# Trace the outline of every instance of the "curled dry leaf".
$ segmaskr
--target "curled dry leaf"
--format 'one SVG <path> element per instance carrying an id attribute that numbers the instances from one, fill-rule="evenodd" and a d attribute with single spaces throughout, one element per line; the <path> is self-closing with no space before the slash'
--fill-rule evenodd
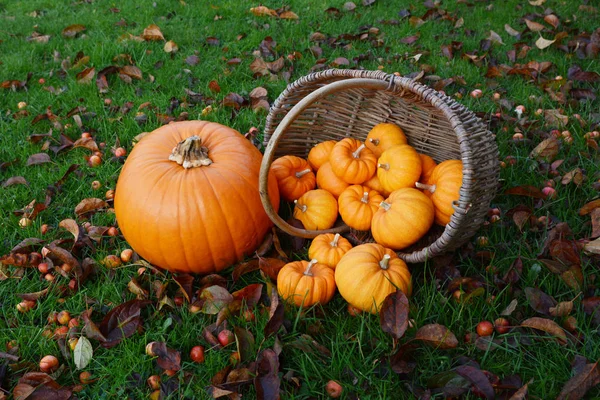
<path id="1" fill-rule="evenodd" d="M 127 65 L 121 68 L 119 72 L 122 74 L 126 75 L 134 79 L 141 80 L 143 76 L 142 71 L 137 66 Z"/>
<path id="2" fill-rule="evenodd" d="M 264 349 L 261 353 L 257 361 L 256 372 L 256 376 L 254 380 L 255 390 L 256 388 L 257 398 L 262 399 L 275 399 L 279 398 L 280 387 L 279 370 L 279 359 L 276 353 L 271 349 Z"/>
<path id="3" fill-rule="evenodd" d="M 251 7 L 250 11 L 253 15 L 258 16 L 277 16 L 277 12 L 265 6 L 260 6 L 252 8 Z"/>
<path id="4" fill-rule="evenodd" d="M 564 175 L 561 181 L 562 185 L 566 185 L 572 182 L 576 184 L 574 185 L 580 186 L 583 182 L 584 178 L 583 171 L 579 168 L 575 168 L 575 169 L 571 171 Z"/>
<path id="5" fill-rule="evenodd" d="M 164 41 L 165 39 L 160 29 L 157 25 L 153 24 L 150 25 L 144 29 L 143 33 L 141 36 L 144 40 L 149 41 Z"/>
<path id="6" fill-rule="evenodd" d="M 97 144 L 93 138 L 80 138 L 73 143 L 73 147 L 75 148 L 80 147 L 85 148 L 93 152 L 95 152 L 99 151 Z"/>
<path id="7" fill-rule="evenodd" d="M 457 367 L 455 371 L 459 375 L 471 382 L 475 388 L 477 388 L 484 395 L 486 399 L 495 399 L 495 394 L 494 389 L 487 375 L 480 369 L 470 365 L 462 365 Z"/>
<path id="8" fill-rule="evenodd" d="M 543 331 L 557 338 L 561 344 L 566 344 L 567 340 L 566 334 L 563 328 L 562 328 L 555 322 L 549 319 L 537 317 L 532 317 L 522 322 L 521 325 L 523 327 L 530 328 Z"/>
<path id="9" fill-rule="evenodd" d="M 92 213 L 104 208 L 108 207 L 108 203 L 102 199 L 94 198 L 86 198 L 79 203 L 75 208 L 75 213 L 77 216 L 81 216 L 85 214 Z"/>
<path id="10" fill-rule="evenodd" d="M 510 36 L 515 37 L 519 36 L 520 34 L 520 32 L 512 28 L 509 24 L 505 24 L 504 26 L 505 30 Z"/>
<path id="11" fill-rule="evenodd" d="M 523 400 L 527 398 L 528 391 L 528 387 L 532 382 L 533 384 L 533 377 L 528 383 L 524 385 L 511 396 L 509 400 Z"/>
<path id="12" fill-rule="evenodd" d="M 276 290 L 272 290 L 271 295 L 271 302 L 269 312 L 269 319 L 264 329 L 264 336 L 267 337 L 277 333 L 283 323 L 284 315 L 284 304 L 281 300 Z"/>
<path id="13" fill-rule="evenodd" d="M 600 238 L 598 238 L 593 241 L 586 243 L 583 248 L 584 251 L 590 254 L 599 254 L 600 256 Z"/>
<path id="14" fill-rule="evenodd" d="M 298 15 L 295 13 L 291 11 L 284 11 L 283 13 L 279 14 L 279 18 L 282 19 L 288 19 L 295 20 L 299 19 Z"/>
<path id="15" fill-rule="evenodd" d="M 100 326 L 100 332 L 107 340 L 101 344 L 106 348 L 111 348 L 119 344 L 123 339 L 131 336 L 138 331 L 138 327 L 142 325 L 141 313 L 141 309 L 152 302 L 148 300 L 139 300 L 131 300 L 112 309 L 104 318 Z"/>
<path id="16" fill-rule="evenodd" d="M 87 84 L 91 83 L 94 78 L 95 74 L 95 68 L 93 67 L 89 67 L 91 68 L 87 68 L 80 72 L 76 75 L 76 79 L 77 83 L 83 84 Z"/>
<path id="17" fill-rule="evenodd" d="M 178 46 L 174 41 L 170 40 L 166 42 L 163 49 L 166 53 L 175 53 L 179 50 Z"/>
<path id="18" fill-rule="evenodd" d="M 67 27 L 63 29 L 62 34 L 63 37 L 67 38 L 71 38 L 76 36 L 77 34 L 86 30 L 85 26 L 81 24 L 75 24 Z"/>
<path id="19" fill-rule="evenodd" d="M 38 153 L 30 156 L 27 161 L 27 166 L 33 165 L 37 165 L 46 163 L 51 162 L 50 156 L 46 153 Z"/>
<path id="20" fill-rule="evenodd" d="M 560 24 L 560 22 L 557 16 L 553 14 L 549 14 L 544 17 L 544 21 L 549 24 L 555 28 L 557 28 Z"/>
<path id="21" fill-rule="evenodd" d="M 447 349 L 456 348 L 458 345 L 458 341 L 455 335 L 443 325 L 437 324 L 429 324 L 421 327 L 416 333 L 415 340 L 421 340 L 434 347 L 442 349 Z"/>
<path id="22" fill-rule="evenodd" d="M 380 324 L 384 332 L 389 333 L 394 339 L 400 339 L 404 334 L 408 326 L 409 302 L 405 294 L 401 291 L 397 290 L 386 297 L 381 307 L 380 314 Z"/>
<path id="23" fill-rule="evenodd" d="M 544 140 L 535 147 L 530 153 L 530 157 L 534 158 L 551 160 L 558 154 L 560 146 L 559 142 L 555 137 L 551 137 Z"/>
<path id="24" fill-rule="evenodd" d="M 524 19 L 525 22 L 529 30 L 534 32 L 538 32 L 542 31 L 545 27 L 541 24 L 530 20 L 528 19 Z"/>
<path id="25" fill-rule="evenodd" d="M 586 364 L 584 368 L 573 376 L 565 385 L 558 396 L 556 400 L 578 400 L 583 398 L 590 389 L 600 384 L 600 372 L 598 368 L 598 362 Z"/>
<path id="26" fill-rule="evenodd" d="M 146 346 L 146 352 L 150 351 L 154 355 L 157 357 L 157 363 L 159 367 L 165 370 L 170 370 L 177 371 L 181 369 L 181 357 L 180 352 L 170 348 L 166 346 L 165 342 L 159 342 L 155 341 L 150 343 Z"/>
<path id="27" fill-rule="evenodd" d="M 550 40 L 546 39 L 541 36 L 536 40 L 535 45 L 540 49 L 544 49 L 548 47 L 553 44 L 556 40 L 557 39 Z"/>
<path id="28" fill-rule="evenodd" d="M 524 289 L 528 301 L 531 307 L 537 312 L 545 315 L 550 316 L 550 308 L 555 307 L 557 303 L 556 300 L 539 289 L 530 287 Z"/>
<path id="29" fill-rule="evenodd" d="M 513 195 L 517 195 L 543 199 L 547 198 L 540 189 L 536 187 L 527 185 L 522 185 L 507 189 L 503 194 Z"/>
<path id="30" fill-rule="evenodd" d="M 14 185 L 20 184 L 28 186 L 29 185 L 25 178 L 21 176 L 14 176 L 9 178 L 4 182 L 2 183 L 2 187 L 8 187 Z"/>

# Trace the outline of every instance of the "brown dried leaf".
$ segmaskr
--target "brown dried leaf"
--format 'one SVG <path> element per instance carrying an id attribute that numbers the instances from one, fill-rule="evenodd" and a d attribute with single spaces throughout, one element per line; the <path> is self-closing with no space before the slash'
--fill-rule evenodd
<path id="1" fill-rule="evenodd" d="M 561 114 L 559 110 L 553 109 L 547 109 L 545 110 L 544 111 L 544 117 L 548 123 L 549 124 L 551 125 L 562 126 L 566 125 L 568 122 L 568 116 Z"/>
<path id="2" fill-rule="evenodd" d="M 270 349 L 263 350 L 258 358 L 256 365 L 257 370 L 254 384 L 258 400 L 259 399 L 275 399 L 279 398 L 280 387 L 279 370 L 279 359 L 276 353 Z"/>
<path id="3" fill-rule="evenodd" d="M 265 6 L 260 6 L 252 8 L 251 7 L 250 11 L 253 15 L 258 16 L 277 16 L 277 12 Z"/>
<path id="4" fill-rule="evenodd" d="M 588 363 L 583 369 L 569 380 L 565 385 L 558 396 L 556 400 L 578 400 L 583 398 L 590 389 L 600 384 L 600 373 L 598 369 L 598 363 Z"/>
<path id="5" fill-rule="evenodd" d="M 217 81 L 215 80 L 213 80 L 209 82 L 208 86 L 212 93 L 220 93 L 221 89 Z"/>
<path id="6" fill-rule="evenodd" d="M 545 28 L 542 24 L 532 21 L 528 19 L 524 19 L 526 24 L 530 31 L 537 32 L 541 31 Z"/>
<path id="7" fill-rule="evenodd" d="M 283 324 L 284 314 L 285 309 L 284 304 L 281 300 L 276 290 L 272 290 L 271 295 L 271 302 L 269 312 L 269 319 L 264 329 L 264 336 L 267 338 L 277 333 L 282 325 Z"/>
<path id="8" fill-rule="evenodd" d="M 556 300 L 539 289 L 535 288 L 528 287 L 524 289 L 528 301 L 531 307 L 536 311 L 547 316 L 550 316 L 550 308 L 555 307 L 557 303 Z"/>
<path id="9" fill-rule="evenodd" d="M 92 138 L 81 138 L 76 140 L 73 144 L 73 148 L 81 147 L 85 148 L 93 152 L 95 152 L 99 151 L 99 149 L 94 139 Z"/>
<path id="10" fill-rule="evenodd" d="M 72 219 L 66 219 L 64 220 L 63 220 L 59 223 L 59 227 L 63 228 L 69 232 L 74 236 L 74 240 L 77 241 L 79 237 L 80 233 L 80 229 L 77 223 Z"/>
<path id="11" fill-rule="evenodd" d="M 509 24 L 505 24 L 504 27 L 506 32 L 511 36 L 516 37 L 520 35 L 520 32 L 512 28 Z"/>
<path id="12" fill-rule="evenodd" d="M 283 13 L 279 14 L 279 18 L 282 19 L 288 19 L 295 20 L 299 19 L 298 15 L 295 13 L 291 11 L 284 11 Z"/>
<path id="13" fill-rule="evenodd" d="M 83 84 L 87 84 L 91 83 L 94 78 L 95 74 L 95 68 L 93 67 L 89 67 L 91 68 L 87 68 L 80 72 L 76 75 L 76 79 L 77 83 Z"/>
<path id="14" fill-rule="evenodd" d="M 160 29 L 157 25 L 153 24 L 150 25 L 144 29 L 143 33 L 141 36 L 144 40 L 149 41 L 158 41 L 162 40 L 164 41 L 165 39 Z"/>
<path id="15" fill-rule="evenodd" d="M 163 48 L 163 49 L 166 53 L 170 53 L 172 54 L 176 53 L 179 49 L 177 44 L 174 41 L 170 40 L 166 42 Z"/>
<path id="16" fill-rule="evenodd" d="M 544 21 L 549 24 L 555 28 L 557 28 L 560 24 L 560 22 L 557 16 L 553 14 L 549 14 L 544 17 Z"/>
<path id="17" fill-rule="evenodd" d="M 395 339 L 400 339 L 404 334 L 408 326 L 409 302 L 405 294 L 401 291 L 397 290 L 386 297 L 381 306 L 380 313 L 380 324 L 383 331 L 390 334 Z"/>
<path id="18" fill-rule="evenodd" d="M 565 317 L 569 315 L 573 309 L 573 300 L 569 300 L 571 301 L 560 302 L 554 307 L 550 307 L 549 310 L 551 316 L 556 317 Z"/>
<path id="19" fill-rule="evenodd" d="M 591 218 L 592 232 L 590 236 L 591 238 L 595 238 L 600 236 L 600 208 L 597 208 L 593 210 L 591 214 Z"/>
<path id="20" fill-rule="evenodd" d="M 86 30 L 85 26 L 81 24 L 75 24 L 67 27 L 63 29 L 62 34 L 63 37 L 67 38 L 71 38 L 76 36 L 77 34 Z"/>
<path id="21" fill-rule="evenodd" d="M 563 344 L 567 343 L 567 339 L 565 331 L 555 322 L 549 319 L 537 317 L 532 317 L 522 322 L 521 325 L 523 327 L 530 328 L 543 331 L 557 338 Z"/>
<path id="22" fill-rule="evenodd" d="M 583 248 L 584 251 L 591 254 L 599 254 L 600 256 L 600 238 L 599 238 L 592 241 L 590 242 L 585 244 Z"/>
<path id="23" fill-rule="evenodd" d="M 580 186 L 583 182 L 584 178 L 583 171 L 579 168 L 575 168 L 575 169 L 571 171 L 564 175 L 561 181 L 562 185 L 566 185 L 572 182 L 575 183 L 576 186 Z"/>
<path id="24" fill-rule="evenodd" d="M 29 185 L 25 178 L 21 176 L 14 176 L 9 178 L 4 182 L 2 183 L 2 187 L 8 187 L 13 185 L 20 184 L 28 186 Z"/>
<path id="25" fill-rule="evenodd" d="M 522 186 L 513 187 L 506 190 L 503 194 L 514 195 L 518 195 L 536 198 L 545 199 L 546 197 L 540 189 L 536 187 L 527 185 L 520 185 Z"/>
<path id="26" fill-rule="evenodd" d="M 533 381 L 533 377 L 528 383 L 524 385 L 512 395 L 509 399 L 510 400 L 525 400 L 527 397 L 528 391 L 528 387 Z"/>
<path id="27" fill-rule="evenodd" d="M 259 267 L 261 271 L 274 281 L 276 281 L 279 272 L 283 267 L 287 263 L 281 259 L 275 258 L 265 258 L 259 257 Z"/>
<path id="28" fill-rule="evenodd" d="M 17 294 L 17 296 L 25 300 L 35 301 L 38 300 L 43 297 L 46 296 L 50 288 L 47 288 L 41 291 L 31 293 Z"/>
<path id="29" fill-rule="evenodd" d="M 555 137 L 551 137 L 544 140 L 535 147 L 530 153 L 530 157 L 534 158 L 551 160 L 558 154 L 560 146 L 559 141 Z"/>
<path id="30" fill-rule="evenodd" d="M 124 66 L 120 69 L 120 73 L 128 76 L 134 79 L 141 80 L 143 77 L 142 71 L 137 66 L 127 65 L 125 66 Z"/>
<path id="31" fill-rule="evenodd" d="M 46 163 L 51 162 L 50 156 L 46 153 L 38 153 L 30 156 L 27 161 L 27 166 L 33 165 L 37 165 Z"/>
<path id="32" fill-rule="evenodd" d="M 92 213 L 104 208 L 108 207 L 108 203 L 102 199 L 96 198 L 86 198 L 79 203 L 75 208 L 75 213 L 77 216 L 81 216 L 85 214 Z"/>
<path id="33" fill-rule="evenodd" d="M 455 335 L 443 325 L 437 324 L 429 324 L 421 327 L 417 332 L 415 336 L 415 340 L 421 340 L 434 347 L 442 349 L 447 349 L 456 348 L 458 345 L 458 341 Z"/>

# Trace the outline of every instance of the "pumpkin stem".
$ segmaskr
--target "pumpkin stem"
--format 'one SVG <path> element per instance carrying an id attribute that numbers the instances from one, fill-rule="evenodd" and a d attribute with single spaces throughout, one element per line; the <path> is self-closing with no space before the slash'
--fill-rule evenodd
<path id="1" fill-rule="evenodd" d="M 389 268 L 389 261 L 391 257 L 390 255 L 386 254 L 385 254 L 379 264 L 381 268 L 381 269 L 386 270 Z"/>
<path id="2" fill-rule="evenodd" d="M 298 200 L 294 200 L 295 207 L 299 208 L 302 212 L 306 212 L 307 210 L 307 206 L 305 205 L 300 205 L 298 204 Z"/>
<path id="3" fill-rule="evenodd" d="M 390 204 L 385 202 L 386 201 L 382 201 L 379 205 L 381 207 L 386 211 L 389 211 L 391 209 L 391 205 Z"/>
<path id="4" fill-rule="evenodd" d="M 337 247 L 338 243 L 338 242 L 340 235 L 339 233 L 336 233 L 332 242 L 330 242 L 330 246 L 333 247 Z"/>
<path id="5" fill-rule="evenodd" d="M 435 193 L 436 187 L 436 185 L 423 184 L 419 182 L 416 182 L 415 185 L 417 188 L 430 191 L 431 193 Z"/>
<path id="6" fill-rule="evenodd" d="M 381 140 L 377 139 L 370 138 L 369 140 L 373 145 L 378 146 L 380 142 L 380 141 Z"/>
<path id="7" fill-rule="evenodd" d="M 390 168 L 390 167 L 389 163 L 378 163 L 377 167 L 380 168 L 382 168 L 386 170 L 387 172 Z"/>
<path id="8" fill-rule="evenodd" d="M 212 164 L 213 162 L 208 156 L 208 148 L 201 145 L 201 137 L 194 135 L 178 143 L 173 150 L 169 157 L 169 161 L 173 161 L 180 165 L 186 169 L 202 166 L 207 166 Z"/>
<path id="9" fill-rule="evenodd" d="M 308 168 L 306 169 L 295 173 L 295 175 L 298 179 L 307 174 L 311 172 L 312 172 L 312 170 Z"/>
<path id="10" fill-rule="evenodd" d="M 304 271 L 304 275 L 309 276 L 313 276 L 312 272 L 311 270 L 314 265 L 318 263 L 317 259 L 312 259 L 308 264 L 306 270 Z"/>
<path id="11" fill-rule="evenodd" d="M 366 147 L 364 146 L 366 145 L 362 144 L 352 153 L 353 158 L 358 159 L 360 156 L 361 151 Z"/>
<path id="12" fill-rule="evenodd" d="M 369 192 L 364 192 L 363 195 L 362 199 L 361 197 L 361 202 L 366 203 L 364 204 L 368 204 L 369 196 Z"/>

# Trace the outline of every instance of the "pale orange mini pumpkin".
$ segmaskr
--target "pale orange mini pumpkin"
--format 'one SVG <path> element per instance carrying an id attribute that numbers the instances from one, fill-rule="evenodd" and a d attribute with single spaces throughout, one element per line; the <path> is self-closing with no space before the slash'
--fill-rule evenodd
<path id="1" fill-rule="evenodd" d="M 377 158 L 372 151 L 366 148 L 364 144 L 357 140 L 352 138 L 345 138 L 336 144 L 332 150 L 329 159 L 333 171 L 336 176 L 342 180 L 350 184 L 360 184 L 371 178 L 375 174 L 377 163 Z"/>
<path id="2" fill-rule="evenodd" d="M 371 189 L 376 191 L 381 194 L 388 197 L 389 193 L 383 187 L 380 182 L 377 174 L 378 173 L 374 174 L 372 178 L 367 181 L 363 183 L 363 185 L 368 187 Z"/>
<path id="3" fill-rule="evenodd" d="M 384 200 L 383 196 L 376 191 L 362 185 L 352 185 L 342 192 L 338 199 L 338 205 L 339 213 L 343 221 L 349 226 L 354 229 L 362 231 L 366 231 L 370 229 L 373 216 L 377 211 L 380 203 Z"/>
<path id="4" fill-rule="evenodd" d="M 286 264 L 279 272 L 277 278 L 277 289 L 280 296 L 286 301 L 292 302 L 299 307 L 309 307 L 317 303 L 324 304 L 328 303 L 334 295 L 336 290 L 334 270 L 328 266 L 317 262 L 318 260 L 314 259 L 309 262 L 305 261 L 297 261 Z"/>
<path id="5" fill-rule="evenodd" d="M 427 196 L 417 189 L 411 188 L 404 188 L 393 192 L 385 201 L 380 204 L 380 208 L 373 217 L 371 229 L 372 234 L 376 242 L 393 249 L 397 250 L 402 249 L 416 242 L 429 230 L 433 223 L 434 219 L 434 207 L 432 202 Z"/>
<path id="6" fill-rule="evenodd" d="M 435 161 L 430 156 L 420 153 L 419 154 L 420 159 L 421 157 L 422 170 L 420 178 L 420 183 L 428 183 L 433 171 L 437 165 Z"/>
<path id="7" fill-rule="evenodd" d="M 407 144 L 408 142 L 403 130 L 397 125 L 390 123 L 381 123 L 374 126 L 368 134 L 365 143 L 366 147 L 370 149 L 374 153 L 376 157 L 380 157 L 383 152 L 389 148 L 396 145 Z"/>
<path id="8" fill-rule="evenodd" d="M 338 212 L 337 202 L 331 193 L 321 189 L 316 189 L 307 192 L 297 200 L 295 202 L 294 210 L 293 214 L 295 218 L 301 221 L 306 230 L 320 230 L 332 228 L 337 218 Z"/>
<path id="9" fill-rule="evenodd" d="M 390 193 L 401 188 L 414 187 L 417 178 L 418 181 L 422 171 L 421 159 L 415 149 L 408 145 L 398 145 L 385 150 L 378 160 L 377 174 L 381 184 L 386 191 Z"/>
<path id="10" fill-rule="evenodd" d="M 361 310 L 377 314 L 381 305 L 387 296 L 399 289 L 409 297 L 412 291 L 411 275 L 406 264 L 393 251 L 375 243 L 369 243 L 355 247 L 346 253 L 339 262 L 335 271 L 335 279 L 338 290 L 343 298 L 351 305 Z"/>
<path id="11" fill-rule="evenodd" d="M 251 254 L 260 244 L 272 225 L 262 206 L 258 190 L 258 180 L 262 154 L 238 132 L 220 124 L 204 121 L 174 122 L 159 128 L 139 141 L 132 150 L 121 171 L 115 191 L 114 208 L 121 232 L 133 249 L 152 264 L 174 271 L 208 274 L 219 271 Z M 269 193 L 272 205 L 277 209 L 280 204 L 276 178 L 269 173 Z"/>
<path id="12" fill-rule="evenodd" d="M 311 149 L 308 155 L 308 162 L 313 170 L 316 171 L 325 163 L 328 162 L 331 151 L 337 142 L 332 140 L 320 142 Z"/>
<path id="13" fill-rule="evenodd" d="M 425 194 L 430 196 L 435 208 L 435 222 L 440 225 L 444 226 L 450 222 L 450 216 L 454 213 L 453 202 L 459 200 L 463 176 L 462 170 L 463 166 L 461 160 L 446 160 L 439 164 L 434 170 L 427 184 L 416 183 L 417 187 L 425 190 Z"/>
<path id="14" fill-rule="evenodd" d="M 316 259 L 320 264 L 324 264 L 334 269 L 335 269 L 337 264 L 343 255 L 353 247 L 350 242 L 338 233 L 336 234 L 329 233 L 319 235 L 313 239 L 308 251 L 308 255 L 310 259 Z"/>
<path id="15" fill-rule="evenodd" d="M 336 176 L 332 170 L 330 162 L 325 162 L 319 169 L 316 176 L 317 182 L 318 187 L 325 190 L 329 192 L 336 198 L 350 185 Z"/>
<path id="16" fill-rule="evenodd" d="M 290 155 L 286 155 L 276 159 L 271 165 L 271 169 L 277 180 L 280 196 L 287 201 L 292 201 L 297 199 L 308 191 L 314 189 L 316 185 L 316 178 L 308 162 L 302 158 Z"/>

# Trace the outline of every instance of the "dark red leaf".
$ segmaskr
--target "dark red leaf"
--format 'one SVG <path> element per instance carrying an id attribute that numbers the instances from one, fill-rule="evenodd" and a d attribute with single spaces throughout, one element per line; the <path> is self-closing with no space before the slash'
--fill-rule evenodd
<path id="1" fill-rule="evenodd" d="M 193 275 L 180 273 L 173 278 L 177 285 L 179 286 L 180 290 L 185 297 L 188 303 L 190 302 L 192 297 L 193 291 L 192 287 L 194 278 Z"/>
<path id="2" fill-rule="evenodd" d="M 277 333 L 283 323 L 284 315 L 284 305 L 281 301 L 279 296 L 276 290 L 272 290 L 271 297 L 271 301 L 269 313 L 269 319 L 264 329 L 264 336 L 269 337 L 272 335 Z"/>
<path id="3" fill-rule="evenodd" d="M 521 186 L 513 187 L 506 190 L 503 194 L 512 195 L 517 195 L 543 199 L 547 198 L 546 197 L 539 188 L 533 186 L 523 185 Z"/>
<path id="4" fill-rule="evenodd" d="M 147 352 L 148 350 L 157 357 L 157 363 L 159 367 L 165 370 L 172 370 L 177 371 L 181 369 L 181 356 L 179 352 L 166 346 L 166 343 L 162 342 L 155 342 L 148 343 L 147 348 Z"/>
<path id="5" fill-rule="evenodd" d="M 399 347 L 397 352 L 390 357 L 390 365 L 392 369 L 395 373 L 402 374 L 408 374 L 413 371 L 417 364 L 413 357 L 413 354 L 418 347 L 417 343 L 409 342 Z"/>
<path id="6" fill-rule="evenodd" d="M 582 371 L 571 378 L 565 385 L 558 396 L 556 400 L 578 400 L 583 398 L 590 389 L 600 384 L 600 373 L 598 369 L 598 362 L 587 364 Z"/>
<path id="7" fill-rule="evenodd" d="M 104 337 L 108 340 L 103 343 L 103 347 L 110 348 L 119 344 L 123 339 L 131 336 L 135 333 L 142 322 L 141 317 L 141 309 L 152 302 L 148 300 L 131 300 L 112 309 L 104 318 L 100 326 L 100 330 Z"/>
<path id="8" fill-rule="evenodd" d="M 478 368 L 468 365 L 462 365 L 455 369 L 457 374 L 468 380 L 484 395 L 486 399 L 494 399 L 495 395 L 494 389 L 491 384 L 489 378 Z"/>
<path id="9" fill-rule="evenodd" d="M 574 65 L 569 68 L 567 75 L 568 79 L 577 81 L 590 82 L 595 82 L 600 80 L 600 76 L 597 72 L 591 71 L 583 71 L 578 65 Z"/>
<path id="10" fill-rule="evenodd" d="M 280 388 L 280 380 L 278 375 L 279 369 L 279 361 L 278 357 L 274 351 L 270 349 L 265 349 L 260 355 L 257 362 L 257 374 L 254 380 L 255 388 L 258 400 L 275 400 L 279 398 Z"/>
<path id="11" fill-rule="evenodd" d="M 531 307 L 536 311 L 547 316 L 550 316 L 550 311 L 548 310 L 552 307 L 555 307 L 557 303 L 556 300 L 539 289 L 535 288 L 528 287 L 524 289 L 528 301 Z"/>
<path id="12" fill-rule="evenodd" d="M 251 332 L 243 328 L 235 326 L 234 331 L 236 342 L 237 350 L 240 356 L 240 362 L 244 363 L 255 359 L 254 348 L 255 341 L 254 337 Z"/>
<path id="13" fill-rule="evenodd" d="M 401 291 L 397 290 L 386 297 L 381 307 L 380 314 L 380 324 L 384 332 L 389 333 L 394 339 L 400 339 L 404 334 L 408 326 L 409 302 L 405 294 Z"/>
<path id="14" fill-rule="evenodd" d="M 242 289 L 237 291 L 232 294 L 234 301 L 245 301 L 246 306 L 249 308 L 253 308 L 258 302 L 261 296 L 263 285 L 261 284 L 251 284 Z"/>

